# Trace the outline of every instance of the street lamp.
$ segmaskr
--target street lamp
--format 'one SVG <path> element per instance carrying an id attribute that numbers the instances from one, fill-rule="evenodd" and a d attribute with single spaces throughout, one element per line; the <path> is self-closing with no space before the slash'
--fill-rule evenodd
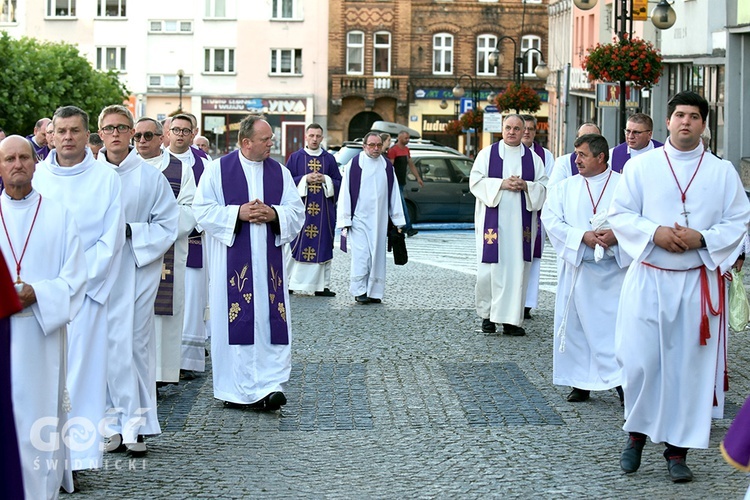
<path id="1" fill-rule="evenodd" d="M 535 75 L 542 80 L 546 80 L 550 72 L 549 68 L 543 59 L 544 55 L 539 49 L 534 48 L 530 48 L 515 58 L 515 65 L 513 73 L 513 78 L 516 84 L 520 85 L 524 79 L 522 68 L 524 59 L 529 52 L 537 52 L 540 56 L 539 62 L 534 70 Z M 502 55 L 497 48 L 500 42 L 505 39 L 512 40 L 514 47 L 514 54 L 516 53 L 517 45 L 515 40 L 512 37 L 504 36 L 499 39 L 495 49 L 489 56 L 488 60 L 491 66 L 498 66 L 502 64 L 504 59 Z"/>
<path id="2" fill-rule="evenodd" d="M 619 20 L 618 39 L 622 41 L 629 37 L 632 38 L 633 24 L 633 0 L 613 0 L 615 11 L 614 15 L 615 23 Z M 660 0 L 656 7 L 652 11 L 651 16 L 652 22 L 656 28 L 661 30 L 671 28 L 674 24 L 676 20 L 676 15 L 673 9 L 667 0 Z M 626 81 L 622 80 L 619 83 L 620 90 L 619 103 L 619 126 L 621 137 L 621 142 L 625 142 L 625 130 L 627 122 L 626 115 Z M 582 10 L 589 10 L 596 6 L 598 0 L 574 0 L 575 6 Z M 628 30 L 628 22 L 630 26 Z"/>
<path id="3" fill-rule="evenodd" d="M 459 99 L 463 98 L 465 94 L 465 90 L 461 85 L 461 80 L 464 78 L 468 78 L 470 82 L 470 97 L 472 101 L 472 110 L 476 110 L 477 106 L 475 87 L 474 79 L 469 74 L 464 74 L 457 78 L 456 84 L 452 90 L 453 96 Z M 471 141 L 471 134 L 467 128 L 466 137 L 466 152 L 470 157 Z M 476 143 L 476 128 L 474 128 L 475 140 Z M 457 115 L 459 114 L 457 110 Z"/>
<path id="4" fill-rule="evenodd" d="M 182 97 L 184 82 L 184 72 L 182 69 L 178 69 L 177 74 L 178 78 L 179 96 L 179 102 L 178 109 L 181 114 L 182 111 Z"/>

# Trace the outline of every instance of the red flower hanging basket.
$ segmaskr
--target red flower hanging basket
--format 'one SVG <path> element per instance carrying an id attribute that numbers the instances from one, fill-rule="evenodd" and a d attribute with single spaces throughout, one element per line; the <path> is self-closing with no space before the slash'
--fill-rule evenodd
<path id="1" fill-rule="evenodd" d="M 589 50 L 582 63 L 583 67 L 588 73 L 589 80 L 608 82 L 630 81 L 640 87 L 651 87 L 659 81 L 662 71 L 662 57 L 658 50 L 649 42 L 638 38 L 625 38 L 609 44 L 598 44 Z"/>
<path id="2" fill-rule="evenodd" d="M 512 83 L 508 85 L 505 91 L 496 98 L 495 103 L 499 111 L 515 110 L 517 112 L 526 111 L 530 113 L 536 113 L 541 107 L 541 99 L 538 93 L 526 83 L 518 84 Z"/>

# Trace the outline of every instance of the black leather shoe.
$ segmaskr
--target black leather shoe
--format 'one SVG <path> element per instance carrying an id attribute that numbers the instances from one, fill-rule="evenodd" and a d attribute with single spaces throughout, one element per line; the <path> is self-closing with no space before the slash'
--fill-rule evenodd
<path id="1" fill-rule="evenodd" d="M 372 300 L 364 294 L 361 295 L 356 297 L 355 298 L 356 303 L 361 304 L 369 304 Z"/>
<path id="2" fill-rule="evenodd" d="M 496 331 L 496 325 L 488 318 L 484 319 L 483 319 L 481 328 L 483 333 L 495 333 Z"/>
<path id="3" fill-rule="evenodd" d="M 530 313 L 531 309 L 530 307 L 525 307 L 524 310 L 524 319 L 533 319 L 533 318 Z"/>
<path id="4" fill-rule="evenodd" d="M 408 237 L 412 237 L 418 234 L 418 230 L 412 228 L 406 231 Z"/>
<path id="5" fill-rule="evenodd" d="M 378 304 L 382 303 L 382 299 L 376 298 L 374 298 L 368 297 L 369 301 L 374 304 Z"/>
<path id="6" fill-rule="evenodd" d="M 265 404 L 265 409 L 269 411 L 275 411 L 288 402 L 283 392 L 277 391 L 271 393 L 264 398 Z"/>
<path id="7" fill-rule="evenodd" d="M 324 290 L 322 291 L 318 291 L 314 292 L 315 297 L 316 296 L 333 297 L 337 296 L 336 295 L 336 293 L 331 291 L 329 288 L 324 288 Z"/>
<path id="8" fill-rule="evenodd" d="M 676 483 L 681 483 L 693 481 L 693 474 L 689 467 L 686 464 L 686 457 L 682 456 L 672 456 L 667 458 L 669 475 L 671 480 Z"/>
<path id="9" fill-rule="evenodd" d="M 510 324 L 505 324 L 504 322 L 503 327 L 503 334 L 513 336 L 525 336 L 526 334 L 525 330 L 522 327 Z"/>
<path id="10" fill-rule="evenodd" d="M 621 406 L 624 406 L 624 393 L 622 387 L 623 386 L 617 386 L 615 389 L 619 397 L 621 404 Z"/>
<path id="11" fill-rule="evenodd" d="M 573 388 L 569 395 L 567 397 L 567 402 L 583 402 L 587 401 L 590 397 L 590 391 L 576 388 Z"/>
<path id="12" fill-rule="evenodd" d="M 225 401 L 223 403 L 224 408 L 242 410 L 247 409 L 250 405 Z"/>
<path id="13" fill-rule="evenodd" d="M 621 455 L 620 462 L 621 469 L 626 473 L 632 473 L 638 470 L 641 460 L 642 451 L 646 443 L 646 438 L 636 438 L 630 435 L 626 446 Z"/>
<path id="14" fill-rule="evenodd" d="M 108 453 L 121 453 L 126 451 L 127 449 L 123 442 L 122 434 L 116 434 L 110 437 L 109 437 L 105 445 L 104 451 Z"/>

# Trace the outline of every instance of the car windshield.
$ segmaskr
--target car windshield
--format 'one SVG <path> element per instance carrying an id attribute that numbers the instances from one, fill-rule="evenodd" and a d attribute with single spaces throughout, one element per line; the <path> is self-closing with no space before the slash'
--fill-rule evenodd
<path id="1" fill-rule="evenodd" d="M 355 156 L 362 151 L 362 147 L 342 146 L 334 155 L 338 165 L 341 166 L 345 165 Z"/>
<path id="2" fill-rule="evenodd" d="M 467 179 L 470 175 L 471 169 L 473 164 L 472 160 L 460 158 L 450 160 L 456 171 L 460 172 Z"/>

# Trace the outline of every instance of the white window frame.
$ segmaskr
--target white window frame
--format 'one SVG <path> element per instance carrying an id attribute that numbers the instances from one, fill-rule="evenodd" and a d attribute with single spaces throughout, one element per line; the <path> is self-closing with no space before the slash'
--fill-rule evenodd
<path id="1" fill-rule="evenodd" d="M 178 80 L 179 82 L 179 76 L 175 74 L 150 74 L 148 77 L 147 84 L 148 88 L 161 89 L 178 89 L 179 87 Z M 187 89 L 192 88 L 192 77 L 189 75 L 183 75 L 183 89 Z M 173 84 L 171 80 L 175 80 Z"/>
<path id="2" fill-rule="evenodd" d="M 302 20 L 300 9 L 301 7 L 299 0 L 271 0 L 271 20 L 275 21 L 279 21 Z M 291 15 L 284 15 L 285 10 L 283 6 L 291 4 Z"/>
<path id="3" fill-rule="evenodd" d="M 97 70 L 105 71 L 114 70 L 120 73 L 123 73 L 127 71 L 126 64 L 127 61 L 126 56 L 126 47 L 120 46 L 98 46 L 96 49 L 96 66 Z M 108 57 L 108 53 L 110 50 L 114 51 L 115 57 L 115 64 L 113 68 L 109 68 L 107 65 Z"/>
<path id="4" fill-rule="evenodd" d="M 204 51 L 204 74 L 221 75 L 231 75 L 236 73 L 235 48 L 231 47 L 207 47 Z M 225 71 L 218 71 L 214 69 L 216 66 L 216 51 L 224 50 L 224 63 Z M 207 53 L 209 56 L 209 70 L 205 66 L 205 57 Z"/>
<path id="5" fill-rule="evenodd" d="M 16 11 L 17 9 L 17 0 L 0 0 L 0 24 L 13 24 L 17 23 Z"/>
<path id="6" fill-rule="evenodd" d="M 392 34 L 387 31 L 378 31 L 373 34 L 373 76 L 390 76 L 391 72 L 392 50 Z M 376 66 L 378 59 L 377 55 L 379 51 L 386 51 L 387 57 L 387 69 L 384 71 L 377 71 Z M 378 36 L 387 35 L 387 43 L 378 43 Z"/>
<path id="7" fill-rule="evenodd" d="M 365 35 L 363 31 L 356 30 L 347 32 L 346 37 L 346 75 L 364 75 L 364 61 L 365 39 Z M 350 37 L 353 35 L 358 35 L 362 41 L 358 43 L 352 43 Z M 352 64 L 357 64 L 360 69 L 358 70 L 352 68 Z M 359 57 L 356 57 L 357 53 Z"/>
<path id="8" fill-rule="evenodd" d="M 489 57 L 496 48 L 498 39 L 496 35 L 488 34 L 482 34 L 477 37 L 477 46 L 476 61 L 477 63 L 476 74 L 484 76 L 493 76 L 497 74 L 497 66 L 491 67 L 489 61 Z"/>
<path id="9" fill-rule="evenodd" d="M 532 51 L 524 55 L 521 72 L 522 70 L 524 76 L 535 76 L 534 69 L 541 59 L 540 52 Z M 528 50 L 532 48 L 541 51 L 541 37 L 534 35 L 524 35 L 521 39 L 521 54 L 523 55 Z"/>
<path id="10" fill-rule="evenodd" d="M 119 18 L 123 19 L 127 18 L 127 0 L 97 0 L 97 18 Z M 107 14 L 107 1 L 113 1 L 117 3 L 117 13 L 113 15 Z M 120 13 L 124 10 L 124 13 Z"/>
<path id="11" fill-rule="evenodd" d="M 54 18 L 76 18 L 76 0 L 47 0 L 47 17 Z M 58 4 L 63 4 L 64 9 L 58 9 Z"/>
<path id="12" fill-rule="evenodd" d="M 302 49 L 296 48 L 298 49 L 271 49 L 270 58 L 270 69 L 269 74 L 272 76 L 302 76 Z M 285 53 L 288 53 L 289 61 L 289 71 L 284 71 L 284 67 L 282 65 Z"/>
<path id="13" fill-rule="evenodd" d="M 235 15 L 234 10 L 234 0 L 205 0 L 204 19 L 220 20 L 233 19 Z M 223 5 L 223 15 L 217 14 L 218 5 Z"/>
<path id="14" fill-rule="evenodd" d="M 454 58 L 454 37 L 452 34 L 443 32 L 444 33 L 437 33 L 433 35 L 433 46 L 432 69 L 432 74 L 437 75 L 452 75 L 454 71 L 453 56 Z M 440 69 L 436 69 L 436 65 L 440 65 Z M 449 65 L 449 69 L 446 69 L 446 65 Z M 449 41 L 449 44 L 444 43 Z"/>
<path id="15" fill-rule="evenodd" d="M 148 32 L 151 34 L 193 34 L 193 20 L 164 20 L 154 19 L 148 21 Z M 168 29 L 172 23 L 175 23 L 175 29 Z M 184 31 L 183 29 L 186 25 L 189 29 Z M 157 22 L 159 27 L 155 30 Z"/>

